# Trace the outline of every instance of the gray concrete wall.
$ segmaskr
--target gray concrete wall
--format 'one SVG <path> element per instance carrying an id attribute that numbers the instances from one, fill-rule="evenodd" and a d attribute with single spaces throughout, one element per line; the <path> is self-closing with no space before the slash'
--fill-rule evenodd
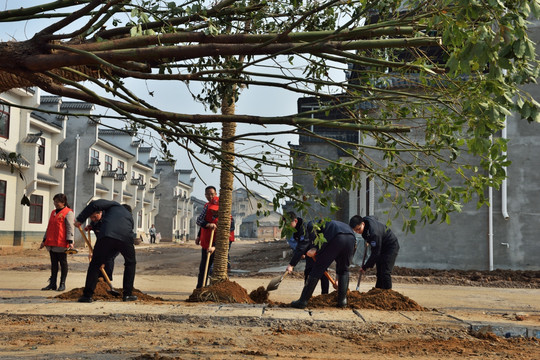
<path id="1" fill-rule="evenodd" d="M 336 202 L 340 204 L 340 210 L 336 213 L 332 214 L 329 207 L 324 207 L 319 203 L 310 202 L 311 206 L 306 214 L 297 214 L 307 219 L 330 217 L 340 221 L 348 222 L 348 216 L 349 212 L 348 203 L 348 193 L 335 191 L 331 191 L 332 195 Z M 307 143 L 301 144 L 301 151 L 307 153 L 333 160 L 339 159 L 338 149 L 334 146 L 320 142 L 314 143 Z M 313 175 L 310 173 L 293 170 L 293 178 L 294 182 L 303 185 L 306 194 L 312 194 L 316 193 Z M 328 164 L 315 157 L 310 157 L 309 159 L 303 158 L 295 160 L 304 165 L 307 160 L 322 168 L 326 168 Z M 284 211 L 294 210 L 293 209 L 285 208 Z"/>
<path id="2" fill-rule="evenodd" d="M 516 117 L 509 117 L 507 121 L 508 159 L 512 162 L 507 171 L 507 206 L 509 218 L 505 220 L 501 212 L 502 199 L 500 190 L 493 189 L 492 207 L 493 211 L 493 268 L 520 270 L 540 270 L 540 156 L 540 124 L 527 122 Z M 487 206 L 477 210 L 475 204 L 467 204 L 462 213 L 452 215 L 450 224 L 433 224 L 417 229 L 416 234 L 405 234 L 400 231 L 402 222 L 395 221 L 393 227 L 400 239 L 401 251 L 396 265 L 420 268 L 432 267 L 446 270 L 450 268 L 488 270 L 490 265 L 488 222 L 489 216 Z M 540 21 L 532 23 L 530 35 L 535 44 L 540 44 Z M 536 100 L 540 102 L 540 85 L 532 84 L 524 87 Z M 381 214 L 383 209 L 378 207 L 377 211 Z"/>
<path id="3" fill-rule="evenodd" d="M 476 198 L 464 206 L 462 213 L 451 214 L 451 224 L 439 223 L 417 226 L 415 234 L 405 233 L 402 229 L 403 221 L 401 217 L 395 217 L 388 203 L 375 201 L 375 215 L 383 222 L 392 221 L 391 227 L 400 241 L 401 249 L 396 262 L 397 266 L 420 268 L 480 270 L 489 270 L 492 258 L 493 269 L 532 270 L 540 270 L 540 155 L 540 123 L 532 123 L 513 117 L 509 117 L 507 126 L 508 148 L 508 157 L 512 164 L 508 167 L 507 196 L 509 218 L 505 219 L 501 212 L 501 190 L 493 189 L 492 207 L 493 215 L 493 233 L 489 234 L 489 207 L 476 208 Z M 332 157 L 329 148 L 318 144 L 301 148 L 305 151 Z M 308 191 L 313 191 L 312 178 L 294 172 L 294 181 L 305 184 Z M 530 28 L 531 39 L 536 44 L 540 44 L 540 22 L 535 21 Z M 540 103 L 540 84 L 531 84 L 524 88 Z M 337 203 L 344 208 L 348 208 L 348 203 L 336 196 Z M 344 221 L 348 221 L 342 213 L 332 217 Z M 490 242 L 493 247 L 493 254 L 490 258 Z M 325 209 L 315 208 L 323 214 Z M 375 199 L 382 195 L 376 192 Z M 488 196 L 488 188 L 484 193 Z M 536 49 L 540 55 L 540 48 Z"/>

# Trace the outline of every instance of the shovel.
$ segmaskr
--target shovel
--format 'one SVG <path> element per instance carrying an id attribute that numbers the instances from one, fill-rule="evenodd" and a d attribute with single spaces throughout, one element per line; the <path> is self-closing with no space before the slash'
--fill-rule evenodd
<path id="1" fill-rule="evenodd" d="M 324 274 L 327 279 L 331 282 L 334 289 L 337 289 L 338 287 L 337 283 L 336 282 L 333 278 L 328 272 L 329 271 L 325 271 Z M 316 259 L 315 255 L 311 256 L 311 257 L 315 263 Z"/>
<path id="2" fill-rule="evenodd" d="M 207 250 L 207 257 L 204 275 L 203 279 L 204 279 L 203 287 L 204 286 L 206 286 L 207 282 L 207 277 L 209 264 L 210 258 L 212 254 Z M 214 235 L 215 231 L 216 230 L 212 229 L 211 236 L 209 244 L 208 249 L 212 247 L 213 243 Z"/>
<path id="3" fill-rule="evenodd" d="M 266 289 L 266 291 L 272 291 L 277 289 L 284 278 L 288 273 L 288 271 L 285 271 L 283 274 L 272 279 L 271 280 Z"/>
<path id="4" fill-rule="evenodd" d="M 88 256 L 89 260 L 91 259 L 93 251 L 92 245 L 89 239 L 84 232 L 81 226 L 78 226 L 79 230 L 82 236 L 85 241 L 86 244 L 89 248 L 89 254 Z"/>
<path id="5" fill-rule="evenodd" d="M 100 267 L 100 269 L 104 278 L 110 289 L 108 292 L 112 295 L 116 297 L 122 296 L 121 295 L 119 291 L 115 290 L 104 268 L 104 264 L 103 263 Z"/>
<path id="6" fill-rule="evenodd" d="M 325 271 L 324 274 L 327 278 L 332 284 L 334 289 L 337 289 L 338 287 L 337 283 L 336 282 L 328 272 L 329 271 Z"/>

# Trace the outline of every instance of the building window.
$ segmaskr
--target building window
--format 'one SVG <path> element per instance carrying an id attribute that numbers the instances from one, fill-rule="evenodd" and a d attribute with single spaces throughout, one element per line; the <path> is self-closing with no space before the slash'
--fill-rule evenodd
<path id="1" fill-rule="evenodd" d="M 9 138 L 9 133 L 10 113 L 10 107 L 6 105 L 0 104 L 0 137 L 7 138 Z"/>
<path id="2" fill-rule="evenodd" d="M 120 173 L 124 174 L 124 168 L 125 166 L 123 161 L 119 160 L 118 159 L 117 166 L 117 172 Z"/>
<path id="3" fill-rule="evenodd" d="M 5 220 L 6 198 L 6 196 L 7 182 L 3 180 L 0 180 L 0 220 Z"/>
<path id="4" fill-rule="evenodd" d="M 105 171 L 112 171 L 112 162 L 113 160 L 111 156 L 107 155 L 105 155 Z"/>
<path id="5" fill-rule="evenodd" d="M 32 223 L 42 223 L 43 203 L 43 196 L 37 195 L 31 195 L 30 198 L 30 211 L 29 222 Z"/>
<path id="6" fill-rule="evenodd" d="M 37 160 L 38 164 L 45 164 L 45 145 L 46 143 L 44 138 L 40 137 L 38 141 L 38 153 L 37 155 L 38 159 Z"/>
<path id="7" fill-rule="evenodd" d="M 93 166 L 98 166 L 100 165 L 99 158 L 99 151 L 95 150 L 96 149 L 91 149 L 90 161 L 90 165 Z"/>

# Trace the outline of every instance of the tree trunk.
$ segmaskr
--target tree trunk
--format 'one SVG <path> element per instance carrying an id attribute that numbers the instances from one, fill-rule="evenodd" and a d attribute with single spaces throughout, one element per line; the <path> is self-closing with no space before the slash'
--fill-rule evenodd
<path id="1" fill-rule="evenodd" d="M 228 279 L 228 271 L 227 267 L 228 261 L 229 240 L 231 221 L 232 197 L 234 178 L 233 169 L 232 165 L 235 159 L 234 152 L 234 142 L 225 140 L 232 138 L 236 132 L 236 122 L 228 122 L 222 125 L 222 161 L 221 165 L 219 203 L 218 224 L 216 236 L 216 254 L 215 254 L 213 271 L 211 279 L 212 284 L 223 281 Z M 234 90 L 223 96 L 222 105 L 222 114 L 233 115 L 235 111 Z"/>

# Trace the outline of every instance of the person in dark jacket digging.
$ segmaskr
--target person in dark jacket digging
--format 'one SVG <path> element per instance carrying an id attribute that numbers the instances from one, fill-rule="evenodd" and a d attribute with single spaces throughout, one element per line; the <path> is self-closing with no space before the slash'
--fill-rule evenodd
<path id="1" fill-rule="evenodd" d="M 100 200 L 91 201 L 85 208 L 76 218 L 75 227 L 79 227 L 89 217 L 93 223 L 101 222 L 99 232 L 96 233 L 97 239 L 94 248 L 93 255 L 88 268 L 85 286 L 83 292 L 83 296 L 78 299 L 79 302 L 93 302 L 92 297 L 97 284 L 100 271 L 100 266 L 107 263 L 119 251 L 124 258 L 123 297 L 123 301 L 133 301 L 138 300 L 136 296 L 132 295 L 135 275 L 136 263 L 136 258 L 134 244 L 134 240 L 136 235 L 133 230 L 134 226 L 134 222 L 129 206 L 122 205 L 118 202 L 100 199 Z"/>
<path id="2" fill-rule="evenodd" d="M 292 257 L 289 263 L 288 271 L 292 273 L 292 270 L 302 258 L 305 258 L 304 283 L 306 283 L 315 263 L 311 257 L 305 256 L 307 252 L 313 245 L 308 236 L 305 235 L 306 231 L 306 225 L 301 217 L 299 217 L 292 211 L 288 211 L 286 220 L 290 220 L 290 226 L 294 228 L 296 232 L 292 235 L 295 244 Z M 329 281 L 324 275 L 320 278 L 321 284 L 321 294 L 329 294 Z"/>
<path id="3" fill-rule="evenodd" d="M 312 247 L 306 252 L 306 256 L 315 257 L 315 263 L 305 284 L 299 299 L 291 303 L 292 307 L 304 309 L 306 307 L 320 278 L 324 275 L 324 272 L 335 259 L 336 263 L 336 270 L 338 282 L 338 307 L 347 307 L 347 292 L 349 284 L 349 267 L 354 251 L 356 240 L 354 233 L 348 224 L 338 221 L 332 220 L 323 223 L 318 221 L 319 230 L 317 230 L 313 221 L 308 222 L 306 229 L 306 234 L 313 245 L 318 234 L 322 234 L 326 240 L 319 249 Z M 290 274 L 292 270 L 291 264 L 287 268 Z"/>
<path id="4" fill-rule="evenodd" d="M 382 289 L 392 289 L 392 283 L 391 274 L 400 248 L 397 237 L 393 233 L 390 228 L 370 216 L 363 217 L 356 215 L 350 219 L 349 225 L 356 233 L 361 234 L 365 242 L 371 247 L 371 253 L 366 263 L 362 266 L 361 271 L 371 268 L 376 265 L 376 282 L 375 287 Z"/>

